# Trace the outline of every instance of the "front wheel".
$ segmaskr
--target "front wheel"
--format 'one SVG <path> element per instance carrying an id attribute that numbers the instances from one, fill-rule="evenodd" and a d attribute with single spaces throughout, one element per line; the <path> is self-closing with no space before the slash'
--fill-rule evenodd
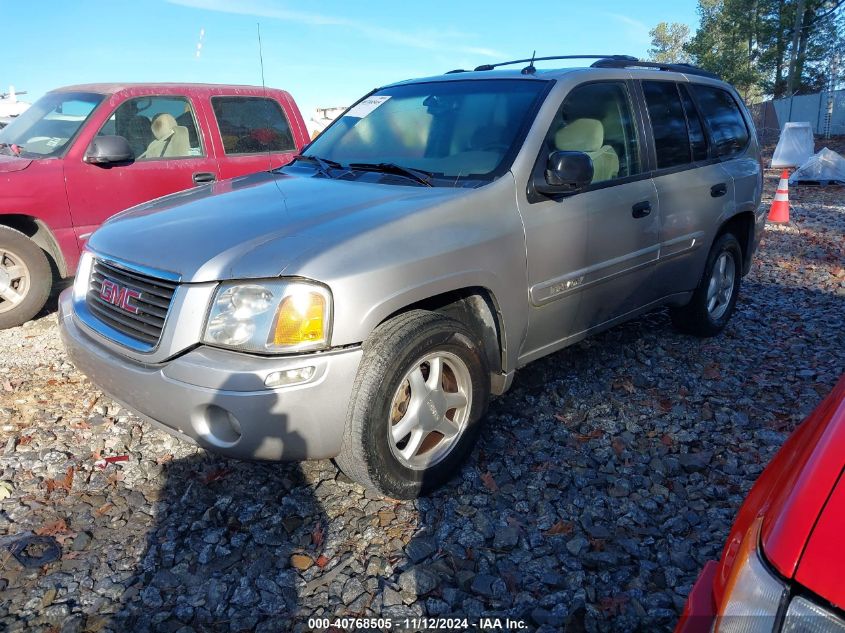
<path id="1" fill-rule="evenodd" d="M 0 226 L 0 330 L 20 325 L 35 316 L 47 301 L 52 285 L 52 272 L 48 261 L 43 251 L 24 234 L 4 226 Z"/>
<path id="2" fill-rule="evenodd" d="M 702 337 L 714 336 L 722 331 L 733 314 L 740 289 L 742 265 L 742 251 L 739 243 L 733 234 L 727 233 L 720 236 L 714 244 L 708 256 L 703 277 L 691 300 L 686 306 L 671 309 L 670 313 L 673 324 L 679 331 Z"/>
<path id="3" fill-rule="evenodd" d="M 416 310 L 401 315 L 377 328 L 367 341 L 354 386 L 341 451 L 335 461 L 349 477 L 385 496 L 400 499 L 413 498 L 432 490 L 448 480 L 458 469 L 475 442 L 489 397 L 489 373 L 486 358 L 476 337 L 460 322 L 436 313 Z"/>

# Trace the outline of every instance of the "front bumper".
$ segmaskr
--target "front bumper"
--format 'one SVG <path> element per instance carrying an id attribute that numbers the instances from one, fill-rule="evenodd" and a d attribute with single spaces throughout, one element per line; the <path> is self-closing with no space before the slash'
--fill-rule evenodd
<path id="1" fill-rule="evenodd" d="M 58 316 L 61 336 L 71 362 L 93 382 L 111 397 L 139 415 L 181 438 L 232 458 L 291 461 L 334 457 L 339 451 L 354 380 L 362 354 L 360 348 L 331 352 L 269 358 L 200 346 L 162 364 L 145 364 L 127 358 L 107 349 L 80 327 L 73 315 L 71 288 L 60 295 Z M 264 387 L 267 374 L 309 366 L 316 368 L 313 376 L 307 383 L 274 389 Z"/>
<path id="2" fill-rule="evenodd" d="M 675 629 L 675 633 L 710 633 L 715 617 L 715 608 L 713 592 L 713 585 L 718 565 L 717 561 L 707 561 L 689 595 L 680 619 Z"/>

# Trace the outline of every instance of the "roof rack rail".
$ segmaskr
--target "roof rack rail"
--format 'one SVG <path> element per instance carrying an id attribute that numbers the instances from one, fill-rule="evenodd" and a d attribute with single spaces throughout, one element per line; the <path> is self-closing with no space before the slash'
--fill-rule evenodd
<path id="1" fill-rule="evenodd" d="M 685 63 L 662 63 L 645 61 L 641 61 L 635 58 L 622 59 L 621 56 L 612 56 L 594 62 L 590 67 L 599 68 L 636 68 L 636 67 L 657 69 L 663 71 L 677 72 L 692 75 L 696 75 L 721 80 L 719 75 L 705 70 L 699 67 Z"/>
<path id="2" fill-rule="evenodd" d="M 633 57 L 624 55 L 566 55 L 560 56 L 535 57 L 509 61 L 492 64 L 486 64 L 476 67 L 474 71 L 483 71 L 492 70 L 497 67 L 522 63 L 528 63 L 533 65 L 533 62 L 540 61 L 571 59 L 610 59 L 622 61 L 631 61 L 637 59 Z"/>

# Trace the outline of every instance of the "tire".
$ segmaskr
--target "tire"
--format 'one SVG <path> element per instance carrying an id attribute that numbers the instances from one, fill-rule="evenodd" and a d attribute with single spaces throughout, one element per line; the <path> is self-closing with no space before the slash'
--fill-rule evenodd
<path id="1" fill-rule="evenodd" d="M 4 226 L 0 226 L 0 330 L 20 325 L 29 320 L 41 310 L 48 299 L 52 286 L 53 277 L 50 265 L 44 252 L 24 234 Z"/>
<path id="2" fill-rule="evenodd" d="M 717 238 L 708 255 L 702 280 L 696 289 L 690 302 L 683 307 L 670 309 L 670 314 L 673 325 L 680 332 L 701 337 L 711 337 L 721 333 L 733 314 L 740 290 L 742 273 L 742 252 L 739 242 L 732 233 L 725 233 Z M 718 265 L 721 271 L 722 262 L 726 262 L 724 270 L 733 269 L 730 279 L 722 277 L 721 282 L 714 274 L 714 270 Z M 711 283 L 715 284 L 716 298 L 711 291 Z"/>
<path id="3" fill-rule="evenodd" d="M 415 310 L 400 315 L 378 327 L 365 342 L 363 355 L 354 384 L 342 445 L 335 462 L 347 476 L 382 495 L 396 499 L 411 499 L 432 491 L 456 473 L 477 439 L 489 398 L 489 369 L 482 345 L 466 326 L 451 318 L 432 312 Z M 420 422 L 405 438 L 394 440 L 391 433 L 398 434 L 415 420 Z M 427 429 L 433 425 L 457 431 L 450 440 L 448 435 Z M 466 397 L 464 407 L 449 408 L 451 403 L 461 401 L 461 384 Z M 435 366 L 442 367 L 440 380 L 435 382 Z M 402 451 L 410 454 L 417 443 L 419 447 L 411 457 L 402 457 Z"/>

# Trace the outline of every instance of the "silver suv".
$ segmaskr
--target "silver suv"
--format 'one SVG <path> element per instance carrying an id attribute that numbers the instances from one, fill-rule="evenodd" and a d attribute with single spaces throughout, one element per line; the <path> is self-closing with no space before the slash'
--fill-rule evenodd
<path id="1" fill-rule="evenodd" d="M 537 70 L 532 62 L 513 71 L 490 66 L 395 84 L 375 90 L 349 109 L 286 167 L 171 195 L 117 215 L 91 237 L 74 285 L 61 295 L 59 317 L 65 346 L 74 364 L 117 401 L 178 436 L 234 458 L 270 460 L 333 458 L 350 477 L 392 498 L 410 498 L 430 490 L 454 474 L 474 443 L 490 396 L 506 393 L 518 368 L 610 326 L 665 305 L 679 330 L 703 337 L 717 334 L 728 322 L 766 219 L 759 209 L 762 182 L 758 145 L 749 114 L 733 88 L 694 66 L 646 64 L 627 57 L 606 57 L 585 68 Z"/>

